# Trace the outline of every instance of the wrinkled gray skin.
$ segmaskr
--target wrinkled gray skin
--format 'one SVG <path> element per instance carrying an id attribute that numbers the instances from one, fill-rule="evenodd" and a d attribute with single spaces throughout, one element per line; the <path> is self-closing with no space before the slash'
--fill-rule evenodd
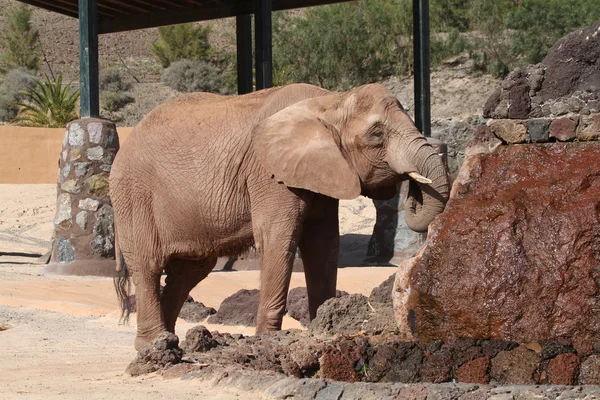
<path id="1" fill-rule="evenodd" d="M 450 189 L 447 174 L 439 156 L 418 131 L 393 94 L 379 84 L 366 85 L 344 93 L 329 92 L 310 85 L 296 84 L 234 97 L 227 97 L 202 93 L 182 96 L 155 109 L 140 123 L 116 156 L 109 179 L 117 233 L 117 243 L 136 285 L 138 330 L 135 347 L 139 349 L 165 331 L 174 332 L 176 318 L 190 290 L 212 270 L 218 257 L 237 254 L 254 244 L 262 255 L 260 302 L 257 321 L 257 332 L 280 329 L 296 250 L 301 250 L 309 298 L 310 319 L 314 318 L 319 305 L 335 295 L 339 243 L 338 199 L 353 199 L 361 194 L 377 199 L 392 198 L 396 193 L 396 183 L 408 179 L 408 172 L 416 172 L 431 180 L 432 184 L 417 184 L 411 180 L 411 206 L 405 215 L 409 227 L 422 232 L 443 209 Z M 159 298 L 159 282 L 163 269 L 167 274 L 163 297 Z"/>

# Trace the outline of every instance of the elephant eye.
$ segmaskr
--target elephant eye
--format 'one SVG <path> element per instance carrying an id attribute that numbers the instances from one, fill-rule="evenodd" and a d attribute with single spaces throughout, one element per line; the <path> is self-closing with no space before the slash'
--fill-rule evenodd
<path id="1" fill-rule="evenodd" d="M 376 129 L 371 132 L 371 136 L 379 138 L 380 137 L 383 135 L 383 131 L 379 129 Z"/>

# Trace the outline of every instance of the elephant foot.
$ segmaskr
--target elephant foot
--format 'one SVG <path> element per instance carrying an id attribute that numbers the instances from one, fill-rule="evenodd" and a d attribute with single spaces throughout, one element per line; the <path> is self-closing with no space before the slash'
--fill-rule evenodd
<path id="1" fill-rule="evenodd" d="M 143 348 L 151 344 L 157 340 L 161 335 L 165 334 L 169 334 L 177 337 L 177 336 L 169 332 L 165 331 L 160 331 L 155 334 L 151 335 L 147 334 L 137 334 L 134 344 L 135 350 L 138 351 Z M 178 344 L 178 337 L 177 341 Z"/>

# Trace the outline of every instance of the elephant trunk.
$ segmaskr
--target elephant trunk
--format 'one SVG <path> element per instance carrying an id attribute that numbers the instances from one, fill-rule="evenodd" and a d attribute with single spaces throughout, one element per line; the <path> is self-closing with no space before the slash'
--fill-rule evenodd
<path id="1" fill-rule="evenodd" d="M 405 210 L 405 219 L 409 228 L 417 232 L 426 232 L 429 224 L 443 211 L 449 195 L 449 178 L 442 158 L 420 133 L 414 128 L 415 134 L 397 136 L 388 148 L 390 152 L 388 159 L 391 167 L 399 174 L 404 174 L 415 172 L 432 181 L 429 183 L 421 183 L 411 179 Z"/>

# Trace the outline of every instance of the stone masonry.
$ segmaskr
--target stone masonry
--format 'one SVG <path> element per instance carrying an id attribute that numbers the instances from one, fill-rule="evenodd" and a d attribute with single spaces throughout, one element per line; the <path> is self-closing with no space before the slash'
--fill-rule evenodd
<path id="1" fill-rule="evenodd" d="M 119 141 L 114 123 L 108 121 L 92 118 L 87 118 L 69 123 L 64 138 L 60 157 L 57 190 L 57 202 L 50 262 L 46 268 L 46 272 L 79 275 L 113 275 L 115 270 L 115 242 L 113 222 L 113 211 L 109 197 L 109 187 L 108 178 L 115 155 L 119 148 Z"/>

